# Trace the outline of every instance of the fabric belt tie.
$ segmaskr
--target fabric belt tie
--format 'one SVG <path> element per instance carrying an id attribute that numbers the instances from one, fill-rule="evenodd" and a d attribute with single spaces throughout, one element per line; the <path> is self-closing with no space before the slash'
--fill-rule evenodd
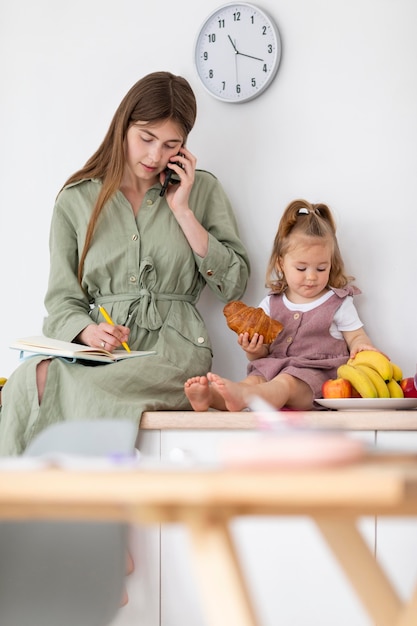
<path id="1" fill-rule="evenodd" d="M 133 297 L 129 294 L 120 294 L 116 296 L 106 296 L 97 298 L 95 302 L 97 304 L 124 302 L 128 302 L 128 317 L 141 328 L 152 331 L 161 328 L 163 321 L 158 310 L 157 301 L 182 301 L 195 303 L 196 299 L 195 296 L 188 294 L 178 294 L 158 293 L 154 291 L 157 281 L 156 272 L 151 258 L 146 258 L 141 262 L 139 270 L 139 278 L 140 292 Z"/>

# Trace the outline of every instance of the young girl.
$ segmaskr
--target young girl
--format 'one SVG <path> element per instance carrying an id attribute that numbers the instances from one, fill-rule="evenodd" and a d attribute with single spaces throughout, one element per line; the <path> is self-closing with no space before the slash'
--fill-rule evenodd
<path id="1" fill-rule="evenodd" d="M 239 411 L 247 407 L 251 397 L 256 394 L 278 409 L 284 407 L 306 410 L 312 410 L 315 398 L 321 398 L 321 386 L 325 380 L 336 377 L 337 368 L 361 350 L 376 350 L 365 332 L 351 297 L 361 291 L 350 284 L 351 277 L 346 276 L 337 240 L 335 223 L 329 208 L 323 204 L 311 204 L 304 200 L 294 200 L 286 209 L 280 221 L 267 271 L 267 286 L 272 291 L 259 305 L 269 315 L 283 324 L 284 328 L 272 344 L 266 346 L 261 335 L 255 334 L 250 341 L 247 333 L 239 334 L 238 341 L 249 359 L 248 376 L 240 382 L 232 382 L 213 373 L 188 379 L 185 384 L 185 392 L 194 410 L 205 411 L 210 407 L 222 410 Z"/>

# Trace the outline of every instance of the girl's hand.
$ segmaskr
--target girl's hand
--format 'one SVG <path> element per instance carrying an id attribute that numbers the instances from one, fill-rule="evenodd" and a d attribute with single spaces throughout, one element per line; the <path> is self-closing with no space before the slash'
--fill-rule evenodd
<path id="1" fill-rule="evenodd" d="M 167 165 L 173 170 L 180 180 L 180 184 L 169 184 L 166 193 L 167 202 L 174 214 L 180 213 L 189 209 L 188 200 L 194 181 L 197 158 L 184 146 L 180 149 L 179 153 L 171 158 Z"/>
<path id="2" fill-rule="evenodd" d="M 371 344 L 363 343 L 365 344 L 359 344 L 354 347 L 350 352 L 350 358 L 352 359 L 360 352 L 365 350 L 366 351 L 374 351 L 381 352 Z"/>
<path id="3" fill-rule="evenodd" d="M 351 360 L 355 357 L 358 352 L 366 350 L 375 351 L 380 352 L 372 343 L 370 339 L 365 332 L 363 327 L 362 327 L 355 331 L 342 331 L 343 335 L 348 347 Z"/>
<path id="4" fill-rule="evenodd" d="M 268 354 L 268 346 L 264 343 L 264 339 L 262 334 L 255 333 L 250 341 L 248 332 L 246 332 L 238 335 L 238 343 L 247 354 L 248 358 L 251 360 L 253 360 L 264 357 Z"/>
<path id="5" fill-rule="evenodd" d="M 85 345 L 95 348 L 103 348 L 111 352 L 120 347 L 123 342 L 127 343 L 130 331 L 130 329 L 121 325 L 113 325 L 103 322 L 98 324 L 90 324 L 76 337 L 76 341 Z"/>

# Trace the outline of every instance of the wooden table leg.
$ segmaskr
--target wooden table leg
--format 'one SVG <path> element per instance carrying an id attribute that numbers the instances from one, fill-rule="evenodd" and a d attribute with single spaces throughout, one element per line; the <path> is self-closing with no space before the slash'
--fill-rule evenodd
<path id="1" fill-rule="evenodd" d="M 250 601 L 228 526 L 227 520 L 209 519 L 204 517 L 194 518 L 187 521 L 187 527 L 190 534 L 192 549 L 192 554 L 197 570 L 199 586 L 202 593 L 202 599 L 209 626 L 256 626 L 257 622 Z"/>
<path id="2" fill-rule="evenodd" d="M 399 620 L 403 606 L 402 602 L 357 528 L 354 520 L 315 517 L 314 520 L 335 556 L 336 556 L 369 614 L 379 626 L 399 626 Z M 415 613 L 413 625 L 417 624 L 417 617 Z M 402 626 L 408 626 L 412 622 L 407 622 Z"/>
<path id="3" fill-rule="evenodd" d="M 399 619 L 395 626 L 416 626 L 417 622 L 417 588 L 416 588 L 409 603 L 407 604 L 402 613 Z"/>

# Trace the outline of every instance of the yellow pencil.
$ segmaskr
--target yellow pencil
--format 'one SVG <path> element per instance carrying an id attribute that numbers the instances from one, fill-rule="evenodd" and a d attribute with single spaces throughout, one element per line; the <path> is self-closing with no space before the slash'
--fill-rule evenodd
<path id="1" fill-rule="evenodd" d="M 107 323 L 112 325 L 114 326 L 115 325 L 113 321 L 108 313 L 104 307 L 100 305 L 98 305 L 98 307 Z M 131 352 L 130 348 L 126 342 L 122 342 L 122 344 L 121 344 L 123 347 L 127 352 Z"/>

